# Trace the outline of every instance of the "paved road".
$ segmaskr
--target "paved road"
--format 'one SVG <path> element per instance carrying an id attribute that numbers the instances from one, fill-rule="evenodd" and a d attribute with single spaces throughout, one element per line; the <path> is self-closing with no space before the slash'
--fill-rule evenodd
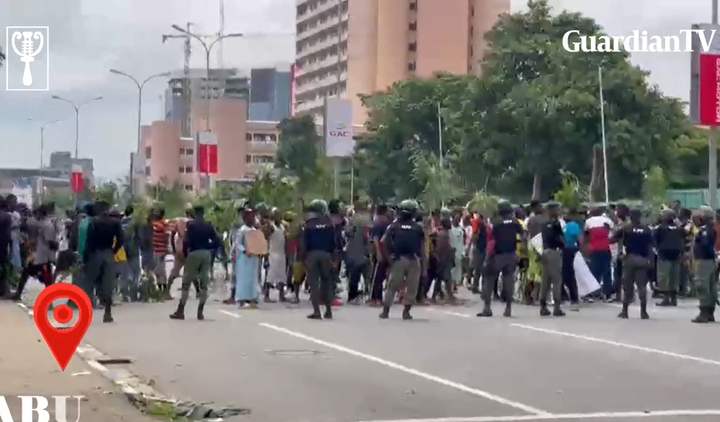
<path id="1" fill-rule="evenodd" d="M 390 320 L 379 321 L 377 308 L 345 306 L 337 310 L 334 321 L 307 321 L 308 305 L 267 305 L 258 310 L 242 310 L 213 301 L 206 313 L 209 321 L 170 321 L 175 303 L 125 304 L 116 308 L 116 324 L 102 324 L 98 315 L 84 340 L 114 358 L 130 358 L 133 372 L 154 381 L 156 389 L 174 397 L 249 408 L 253 412 L 245 420 L 268 422 L 352 422 L 357 421 L 488 422 L 586 420 L 617 422 L 645 419 L 652 422 L 708 422 L 720 419 L 720 324 L 700 326 L 689 323 L 696 310 L 689 302 L 676 309 L 652 308 L 650 321 L 640 321 L 635 307 L 631 321 L 616 320 L 617 307 L 596 303 L 562 319 L 538 317 L 536 308 L 517 306 L 515 318 L 476 319 L 477 307 L 417 307 L 412 323 L 399 320 L 400 308 L 396 307 Z M 194 301 L 189 302 L 188 315 L 193 316 Z M 496 314 L 501 314 L 501 304 L 496 304 Z"/>

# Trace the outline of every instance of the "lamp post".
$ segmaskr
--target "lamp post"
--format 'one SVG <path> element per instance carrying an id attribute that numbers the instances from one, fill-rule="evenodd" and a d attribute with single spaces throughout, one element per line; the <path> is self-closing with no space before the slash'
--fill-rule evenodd
<path id="1" fill-rule="evenodd" d="M 161 77 L 166 77 L 170 75 L 170 72 L 165 72 L 152 75 L 141 81 L 130 75 L 124 72 L 114 69 L 110 69 L 110 73 L 111 73 L 127 77 L 134 82 L 138 89 L 138 104 L 137 137 L 137 143 L 136 152 L 139 153 L 140 151 L 141 139 L 141 129 L 142 107 L 142 95 L 143 89 L 146 83 L 153 79 Z"/>
<path id="2" fill-rule="evenodd" d="M 142 111 L 142 95 L 143 89 L 146 83 L 155 78 L 166 77 L 170 75 L 170 71 L 152 75 L 141 81 L 127 73 L 114 69 L 110 69 L 110 73 L 111 73 L 123 76 L 134 82 L 138 89 L 138 105 L 137 128 L 137 136 L 135 160 L 137 160 L 140 154 L 141 142 Z M 131 181 L 130 185 L 131 193 L 135 194 L 134 172 L 134 168 L 131 168 Z"/>
<path id="3" fill-rule="evenodd" d="M 44 196 L 44 182 L 43 178 L 44 168 L 44 152 L 45 148 L 44 139 L 44 131 L 49 125 L 59 123 L 61 120 L 53 120 L 44 123 L 40 125 L 40 148 L 39 161 L 40 185 L 38 189 L 41 196 Z M 28 117 L 27 120 L 32 121 L 36 121 L 32 117 Z"/>
<path id="4" fill-rule="evenodd" d="M 75 112 L 75 148 L 74 155 L 75 159 L 79 159 L 79 112 L 81 107 L 92 102 L 102 100 L 103 96 L 99 96 L 81 103 L 77 104 L 61 96 L 53 95 L 52 98 L 58 100 L 65 102 L 71 105 Z"/>
<path id="5" fill-rule="evenodd" d="M 199 41 L 205 50 L 206 66 L 205 96 L 206 108 L 206 123 L 205 128 L 207 133 L 211 131 L 210 120 L 210 109 L 211 105 L 210 90 L 210 61 L 212 48 L 220 41 L 226 38 L 236 38 L 245 36 L 241 33 L 232 33 L 219 36 L 209 43 L 205 42 L 201 36 L 191 32 L 177 25 L 171 25 L 172 28 L 182 33 Z M 210 177 L 209 172 L 206 175 L 208 183 L 208 189 L 210 189 Z"/>

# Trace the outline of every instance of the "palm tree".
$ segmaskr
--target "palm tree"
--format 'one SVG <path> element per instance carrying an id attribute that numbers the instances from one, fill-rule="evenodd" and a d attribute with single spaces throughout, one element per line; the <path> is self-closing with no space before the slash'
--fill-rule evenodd
<path id="1" fill-rule="evenodd" d="M 413 179 L 423 187 L 422 191 L 419 198 L 427 209 L 437 209 L 463 196 L 464 192 L 460 186 L 459 178 L 452 167 L 441 165 L 440 160 L 436 155 L 420 150 L 416 150 L 412 153 L 411 160 L 414 166 L 412 173 Z"/>

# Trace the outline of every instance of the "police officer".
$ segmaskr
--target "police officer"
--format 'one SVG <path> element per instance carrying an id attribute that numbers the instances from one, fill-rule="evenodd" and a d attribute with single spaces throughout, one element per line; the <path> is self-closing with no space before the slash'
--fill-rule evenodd
<path id="1" fill-rule="evenodd" d="M 478 317 L 492 317 L 491 301 L 494 288 L 494 282 L 501 273 L 502 275 L 503 293 L 506 303 L 504 317 L 510 317 L 515 288 L 515 274 L 518 262 L 517 251 L 518 236 L 522 236 L 523 228 L 519 221 L 515 218 L 512 206 L 508 201 L 500 201 L 497 206 L 497 217 L 492 220 L 492 227 L 490 247 L 488 254 L 489 263 L 485 277 L 483 277 L 482 296 L 484 303 L 483 311 L 477 314 Z"/>
<path id="2" fill-rule="evenodd" d="M 305 263 L 307 279 L 311 290 L 311 300 L 314 312 L 307 317 L 310 319 L 333 319 L 331 307 L 335 291 L 335 283 L 333 266 L 334 258 L 339 255 L 342 241 L 342 234 L 328 214 L 328 207 L 326 202 L 322 200 L 314 200 L 307 206 L 308 213 L 303 228 L 303 233 L 300 248 L 300 255 Z M 325 313 L 321 316 L 320 307 L 321 303 L 325 305 Z"/>
<path id="3" fill-rule="evenodd" d="M 718 296 L 717 289 L 717 281 L 718 277 L 715 262 L 715 252 L 714 247 L 717 235 L 713 222 L 714 212 L 710 207 L 704 206 L 699 209 L 699 218 L 701 223 L 693 245 L 693 252 L 700 312 L 698 316 L 691 321 L 695 323 L 706 323 L 715 321 L 714 313 Z"/>
<path id="4" fill-rule="evenodd" d="M 620 228 L 613 240 L 621 240 L 626 254 L 623 260 L 622 280 L 623 292 L 623 306 L 618 318 L 627 319 L 629 306 L 634 296 L 634 287 L 637 286 L 640 301 L 641 319 L 650 319 L 647 310 L 647 283 L 648 269 L 652 258 L 653 238 L 652 230 L 647 225 L 641 224 L 641 211 L 636 209 L 630 212 L 630 224 Z"/>
<path id="5" fill-rule="evenodd" d="M 412 320 L 410 309 L 415 302 L 420 280 L 421 270 L 421 261 L 424 257 L 424 248 L 425 234 L 422 226 L 414 220 L 419 206 L 415 200 L 404 200 L 399 205 L 399 218 L 389 225 L 383 240 L 384 250 L 387 254 L 390 263 L 390 273 L 382 310 L 379 316 L 382 319 L 387 319 L 397 291 L 405 282 L 406 291 L 403 297 L 404 310 L 402 316 L 403 320 Z"/>
<path id="6" fill-rule="evenodd" d="M 660 219 L 660 223 L 655 232 L 655 242 L 657 246 L 658 255 L 657 266 L 657 277 L 659 294 L 663 295 L 663 300 L 656 305 L 658 306 L 677 306 L 677 298 L 678 284 L 681 272 L 681 258 L 684 247 L 684 232 L 682 227 L 677 224 L 675 212 L 671 209 L 666 209 L 661 212 Z"/>
<path id="7" fill-rule="evenodd" d="M 541 306 L 540 313 L 541 316 L 550 316 L 551 314 L 547 307 L 547 300 L 551 287 L 553 292 L 554 309 L 552 315 L 558 317 L 566 315 L 561 309 L 562 295 L 562 251 L 564 247 L 564 235 L 562 226 L 559 219 L 560 205 L 556 201 L 552 201 L 546 204 L 548 219 L 542 226 L 541 232 L 543 247 L 543 253 L 541 257 L 542 272 L 540 296 L 540 302 Z"/>

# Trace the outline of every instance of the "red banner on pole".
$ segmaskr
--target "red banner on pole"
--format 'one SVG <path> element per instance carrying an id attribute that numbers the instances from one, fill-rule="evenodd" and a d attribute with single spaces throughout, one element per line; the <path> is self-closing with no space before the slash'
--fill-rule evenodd
<path id="1" fill-rule="evenodd" d="M 218 145 L 217 138 L 212 132 L 199 132 L 198 155 L 197 154 L 198 159 L 197 168 L 199 173 L 208 174 L 218 174 Z"/>
<path id="2" fill-rule="evenodd" d="M 82 169 L 80 166 L 73 165 L 70 179 L 72 191 L 78 193 L 84 189 L 84 183 Z"/>
<path id="3" fill-rule="evenodd" d="M 200 144 L 198 152 L 198 172 L 206 174 L 217 174 L 218 170 L 218 144 Z"/>
<path id="4" fill-rule="evenodd" d="M 699 110 L 699 121 L 700 125 L 716 126 L 720 125 L 720 55 L 716 54 L 699 54 L 699 96 L 698 100 Z"/>

